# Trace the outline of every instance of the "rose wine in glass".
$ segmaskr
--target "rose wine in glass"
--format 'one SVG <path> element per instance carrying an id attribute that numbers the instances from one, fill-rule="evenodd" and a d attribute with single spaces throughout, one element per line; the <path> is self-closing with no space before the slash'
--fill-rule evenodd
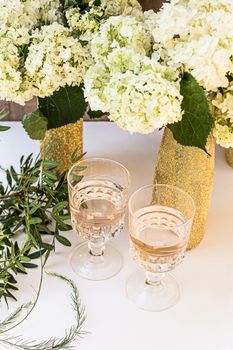
<path id="1" fill-rule="evenodd" d="M 195 207 L 192 198 L 183 191 L 175 187 L 167 185 L 154 185 L 144 187 L 133 194 L 129 202 L 130 214 L 130 238 L 131 254 L 145 272 L 139 271 L 132 275 L 127 284 L 127 291 L 129 298 L 133 300 L 138 306 L 146 310 L 155 311 L 159 311 L 166 309 L 175 304 L 179 296 L 179 288 L 174 278 L 170 275 L 166 273 L 175 268 L 183 260 L 187 245 L 191 228 Z"/>
<path id="2" fill-rule="evenodd" d="M 129 172 L 120 164 L 111 160 L 101 159 L 88 159 L 78 163 L 70 170 L 68 179 L 69 183 L 69 195 L 72 225 L 75 231 L 87 242 L 80 245 L 76 248 L 71 258 L 71 266 L 76 273 L 85 278 L 93 280 L 99 280 L 106 279 L 116 274 L 120 269 L 122 265 L 122 260 L 121 256 L 113 247 L 109 246 L 105 249 L 106 242 L 113 238 L 122 230 L 124 222 L 124 218 L 127 206 L 129 181 Z"/>

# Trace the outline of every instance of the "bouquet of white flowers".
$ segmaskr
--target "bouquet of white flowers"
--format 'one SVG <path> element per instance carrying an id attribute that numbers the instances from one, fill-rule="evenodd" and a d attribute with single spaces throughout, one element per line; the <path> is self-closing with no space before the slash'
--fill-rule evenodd
<path id="1" fill-rule="evenodd" d="M 93 63 L 88 42 L 91 34 L 97 31 L 102 21 L 110 15 L 140 11 L 140 6 L 136 0 L 118 0 L 114 2 L 103 0 L 66 0 L 62 3 L 58 0 L 1 0 L 0 5 L 0 99 L 16 102 L 22 104 L 36 96 L 38 100 L 38 111 L 27 115 L 23 125 L 33 139 L 41 139 L 45 134 L 46 129 L 56 128 L 76 121 L 83 116 L 87 107 L 83 92 L 83 79 L 87 70 Z M 36 129 L 32 125 L 37 125 Z"/>
<path id="2" fill-rule="evenodd" d="M 165 48 L 159 43 L 155 41 L 150 23 L 154 17 L 153 11 L 145 15 L 141 15 L 119 16 L 111 17 L 101 24 L 99 29 L 90 42 L 92 56 L 95 64 L 91 66 L 84 77 L 85 95 L 92 110 L 101 110 L 109 114 L 110 119 L 116 122 L 119 126 L 132 132 L 149 133 L 157 129 L 169 125 L 177 141 L 185 145 L 195 146 L 205 149 L 206 142 L 213 125 L 213 120 L 209 110 L 204 91 L 190 74 L 186 73 L 184 64 L 174 61 Z"/>
<path id="3" fill-rule="evenodd" d="M 232 88 L 233 66 L 233 2 L 230 0 L 202 0 L 198 1 L 198 7 L 196 0 L 172 0 L 168 3 L 164 4 L 160 12 L 156 14 L 150 11 L 145 14 L 147 23 L 153 36 L 155 41 L 159 41 L 165 48 L 176 64 L 183 64 L 186 70 L 192 73 L 199 83 L 204 87 L 207 92 L 210 92 L 213 99 L 212 103 L 215 111 L 215 125 L 213 133 L 217 142 L 224 147 L 233 147 L 233 123 L 232 112 L 233 102 Z"/>

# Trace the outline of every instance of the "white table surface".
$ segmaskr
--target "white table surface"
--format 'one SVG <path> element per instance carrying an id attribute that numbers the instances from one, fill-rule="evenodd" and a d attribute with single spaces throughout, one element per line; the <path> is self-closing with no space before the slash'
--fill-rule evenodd
<path id="1" fill-rule="evenodd" d="M 120 273 L 111 279 L 101 282 L 86 281 L 75 275 L 69 265 L 69 257 L 71 250 L 58 244 L 57 253 L 49 259 L 46 270 L 63 273 L 71 278 L 77 283 L 82 301 L 86 307 L 87 318 L 84 329 L 91 332 L 77 342 L 76 349 L 85 350 L 154 350 L 158 349 L 167 350 L 173 349 L 182 350 L 233 350 L 233 344 L 233 170 L 225 163 L 223 151 L 217 148 L 216 171 L 214 190 L 209 218 L 208 231 L 203 241 L 195 250 L 188 252 L 184 261 L 173 273 L 182 286 L 182 295 L 177 305 L 166 311 L 155 313 L 140 310 L 127 299 L 125 293 L 125 284 L 128 277 L 138 266 L 129 258 L 129 249 L 127 225 L 119 237 L 110 242 L 121 251 L 124 258 L 124 266 Z M 141 186 L 152 182 L 156 154 L 158 150 L 161 137 L 161 133 L 144 136 L 140 135 L 131 135 L 111 123 L 101 122 L 85 123 L 84 134 L 84 148 L 90 156 L 106 157 L 122 162 L 132 174 L 131 192 Z M 62 336 L 64 328 L 68 328 L 73 319 L 68 296 L 69 290 L 63 283 L 50 277 L 45 277 L 40 301 L 28 320 L 21 326 L 14 330 L 13 334 L 22 334 L 24 338 L 29 338 L 41 340 L 53 335 Z M 0 164 L 5 167 L 12 164 L 17 165 L 21 155 L 39 151 L 39 143 L 30 140 L 23 130 L 20 123 L 10 123 L 12 130 L 0 134 Z M 19 300 L 23 299 L 24 295 L 33 294 L 30 285 L 35 285 L 38 277 L 39 270 L 35 270 L 21 281 L 21 290 Z M 66 234 L 75 246 L 80 240 L 73 231 Z"/>

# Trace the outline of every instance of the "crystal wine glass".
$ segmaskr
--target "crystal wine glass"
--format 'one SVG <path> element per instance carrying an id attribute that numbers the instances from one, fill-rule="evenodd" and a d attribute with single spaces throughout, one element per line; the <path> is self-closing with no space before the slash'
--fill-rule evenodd
<path id="1" fill-rule="evenodd" d="M 129 183 L 130 183 L 130 176 L 128 170 L 122 165 L 112 160 L 97 158 L 81 160 L 71 168 L 68 174 L 69 197 L 72 223 L 73 228 L 86 242 L 76 247 L 73 252 L 71 258 L 71 265 L 74 271 L 82 277 L 92 280 L 103 280 L 109 278 L 118 273 L 122 266 L 122 258 L 119 252 L 111 246 L 107 246 L 105 251 L 105 245 L 107 241 L 113 238 L 120 232 L 123 227 L 125 213 L 127 208 Z"/>
<path id="2" fill-rule="evenodd" d="M 174 305 L 177 301 L 180 294 L 178 285 L 175 279 L 171 275 L 166 273 L 176 267 L 183 260 L 190 234 L 193 219 L 195 211 L 195 207 L 193 199 L 184 191 L 174 186 L 158 184 L 146 186 L 141 188 L 132 195 L 129 201 L 129 215 L 130 243 L 132 256 L 139 264 L 142 269 L 134 273 L 129 279 L 127 283 L 127 294 L 130 299 L 141 308 L 150 311 L 160 311 L 168 308 Z"/>

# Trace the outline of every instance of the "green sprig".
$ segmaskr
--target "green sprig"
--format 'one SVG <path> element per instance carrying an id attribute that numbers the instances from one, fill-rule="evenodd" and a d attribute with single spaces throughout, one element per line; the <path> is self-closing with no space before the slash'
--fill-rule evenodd
<path id="1" fill-rule="evenodd" d="M 27 274 L 27 269 L 38 267 L 31 261 L 41 256 L 45 256 L 45 263 L 51 251 L 55 249 L 56 241 L 66 246 L 72 245 L 67 238 L 60 234 L 60 232 L 71 230 L 71 226 L 69 223 L 70 215 L 68 201 L 68 189 L 66 173 L 55 175 L 53 171 L 58 167 L 56 162 L 48 160 L 43 161 L 38 158 L 34 160 L 31 154 L 27 158 L 21 157 L 20 162 L 20 171 L 18 172 L 12 167 L 6 170 L 6 177 L 7 185 L 0 184 L 0 220 L 1 224 L 0 229 L 0 301 L 4 298 L 6 302 L 10 298 L 15 298 L 14 292 L 18 289 L 16 277 L 19 273 Z M 16 240 L 20 232 L 25 232 L 23 244 L 19 245 Z M 44 241 L 50 236 L 50 242 Z"/>

